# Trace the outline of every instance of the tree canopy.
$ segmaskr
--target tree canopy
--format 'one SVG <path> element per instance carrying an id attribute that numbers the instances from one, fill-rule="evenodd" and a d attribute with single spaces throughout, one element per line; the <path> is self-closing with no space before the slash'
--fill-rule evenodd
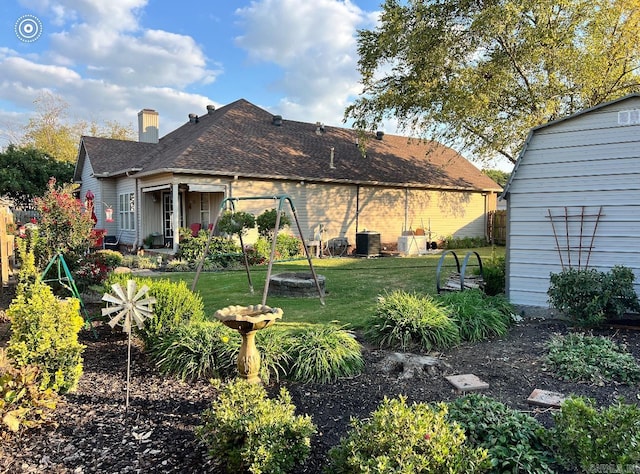
<path id="1" fill-rule="evenodd" d="M 386 0 L 382 7 L 380 22 L 374 30 L 363 30 L 358 33 L 359 70 L 362 77 L 363 93 L 345 112 L 345 120 L 353 119 L 355 128 L 374 130 L 385 118 L 396 118 L 402 129 L 470 151 L 480 160 L 502 155 L 514 163 L 530 128 L 615 98 L 640 90 L 640 34 L 640 0 Z"/>
<path id="2" fill-rule="evenodd" d="M 54 178 L 61 183 L 70 183 L 73 177 L 74 165 L 68 162 L 61 162 L 52 158 L 42 151 L 28 147 L 19 148 L 10 144 L 5 151 L 0 153 L 0 196 L 5 196 L 11 199 L 18 205 L 25 206 L 32 202 L 32 198 L 43 196 L 47 191 L 50 178 Z"/>
<path id="3" fill-rule="evenodd" d="M 43 93 L 34 101 L 36 112 L 35 117 L 31 118 L 25 127 L 24 144 L 41 150 L 58 161 L 74 163 L 77 157 L 79 141 L 82 135 L 88 134 L 92 136 L 128 140 L 134 139 L 135 136 L 131 125 L 123 125 L 116 121 L 107 121 L 100 125 L 94 121 L 88 123 L 84 121 L 69 122 L 67 114 L 69 105 L 60 97 L 50 93 Z"/>

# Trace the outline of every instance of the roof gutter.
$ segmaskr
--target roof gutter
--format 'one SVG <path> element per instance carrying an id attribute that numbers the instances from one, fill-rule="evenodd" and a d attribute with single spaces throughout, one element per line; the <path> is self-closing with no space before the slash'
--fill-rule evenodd
<path id="1" fill-rule="evenodd" d="M 137 174 L 138 178 L 164 173 L 181 174 L 187 174 L 192 175 L 197 174 L 204 175 L 219 176 L 231 178 L 243 178 L 269 180 L 300 181 L 319 183 L 327 183 L 392 187 L 399 188 L 423 189 L 449 191 L 486 192 L 500 192 L 503 188 L 495 187 L 490 187 L 482 188 L 459 186 L 426 186 L 419 183 L 384 182 L 376 181 L 356 180 L 329 178 L 313 178 L 302 176 L 273 175 L 232 172 L 220 172 L 208 170 L 178 169 L 164 168 Z"/>
<path id="2" fill-rule="evenodd" d="M 124 176 L 126 175 L 128 177 L 141 171 L 143 169 L 139 167 L 134 167 L 126 169 L 120 170 L 114 172 L 96 173 L 93 174 L 93 177 L 98 178 L 104 178 Z"/>

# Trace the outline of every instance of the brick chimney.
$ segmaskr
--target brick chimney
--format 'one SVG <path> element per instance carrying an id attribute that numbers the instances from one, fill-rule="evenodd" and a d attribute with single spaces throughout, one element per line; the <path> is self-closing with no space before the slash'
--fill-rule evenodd
<path id="1" fill-rule="evenodd" d="M 139 142 L 150 143 L 158 143 L 159 139 L 159 114 L 155 110 L 149 109 L 143 109 L 138 114 Z"/>

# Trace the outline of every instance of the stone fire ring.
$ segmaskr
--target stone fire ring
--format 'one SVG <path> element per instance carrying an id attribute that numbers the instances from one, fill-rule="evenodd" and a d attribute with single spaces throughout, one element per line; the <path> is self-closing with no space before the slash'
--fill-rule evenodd
<path id="1" fill-rule="evenodd" d="M 287 272 L 276 274 L 271 276 L 269 282 L 269 295 L 273 296 L 292 297 L 314 297 L 319 296 L 312 273 L 308 272 Z M 323 296 L 325 292 L 325 276 L 317 274 L 317 278 Z"/>

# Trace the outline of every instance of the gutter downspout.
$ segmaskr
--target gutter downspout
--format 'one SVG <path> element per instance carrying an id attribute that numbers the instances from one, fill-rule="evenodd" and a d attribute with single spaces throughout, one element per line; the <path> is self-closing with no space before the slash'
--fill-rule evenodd
<path id="1" fill-rule="evenodd" d="M 360 184 L 356 185 L 356 204 L 355 225 L 355 232 L 358 233 L 359 229 L 359 214 L 360 208 L 359 210 L 360 204 Z"/>

